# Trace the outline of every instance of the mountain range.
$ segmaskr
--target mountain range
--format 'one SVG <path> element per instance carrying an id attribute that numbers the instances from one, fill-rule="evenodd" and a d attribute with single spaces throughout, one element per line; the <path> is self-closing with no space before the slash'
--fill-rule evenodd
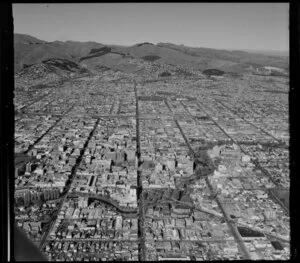
<path id="1" fill-rule="evenodd" d="M 162 43 L 154 44 L 146 42 L 129 46 L 107 45 L 91 41 L 87 42 L 69 41 L 63 42 L 59 41 L 49 42 L 27 35 L 14 33 L 14 63 L 15 73 L 19 73 L 27 68 L 40 63 L 54 66 L 60 65 L 61 69 L 69 70 L 83 68 L 89 70 L 97 70 L 97 68 L 106 68 L 131 73 L 153 65 L 166 65 L 176 67 L 187 68 L 196 71 L 201 71 L 212 68 L 221 70 L 227 72 L 244 72 L 251 68 L 268 66 L 282 68 L 288 70 L 289 66 L 289 58 L 280 54 L 276 55 L 266 55 L 258 53 L 239 51 L 220 50 L 207 48 L 197 48 L 169 43 Z"/>

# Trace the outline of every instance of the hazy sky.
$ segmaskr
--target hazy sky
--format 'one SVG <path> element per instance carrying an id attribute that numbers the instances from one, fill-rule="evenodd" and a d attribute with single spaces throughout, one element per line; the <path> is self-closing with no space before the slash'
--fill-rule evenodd
<path id="1" fill-rule="evenodd" d="M 285 3 L 179 3 L 109 3 L 104 4 L 13 4 L 14 26 L 14 32 L 28 34 L 47 41 L 61 40 L 88 41 L 94 41 L 106 44 L 131 45 L 142 42 L 168 42 L 196 47 L 206 47 L 222 49 L 278 50 L 285 51 L 289 49 L 288 31 L 289 19 L 289 5 Z"/>

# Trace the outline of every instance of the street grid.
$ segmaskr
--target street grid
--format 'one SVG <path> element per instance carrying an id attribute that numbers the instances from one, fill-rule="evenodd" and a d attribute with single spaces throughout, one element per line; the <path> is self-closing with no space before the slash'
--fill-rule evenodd
<path id="1" fill-rule="evenodd" d="M 58 213 L 61 209 L 63 204 L 68 197 L 72 197 L 73 194 L 69 192 L 70 188 L 87 146 L 96 129 L 101 118 L 105 119 L 116 118 L 129 118 L 134 117 L 136 120 L 136 146 L 137 168 L 137 194 L 138 208 L 134 213 L 138 218 L 138 240 L 121 240 L 87 239 L 84 241 L 102 241 L 107 242 L 111 241 L 118 242 L 134 242 L 139 244 L 139 261 L 146 261 L 147 248 L 146 244 L 147 240 L 146 235 L 145 211 L 146 207 L 143 195 L 143 191 L 148 191 L 143 188 L 142 180 L 143 172 L 140 168 L 143 162 L 141 157 L 140 134 L 140 128 L 139 124 L 140 120 L 150 120 L 157 117 L 159 118 L 163 116 L 173 119 L 182 136 L 191 157 L 195 156 L 195 149 L 191 147 L 188 136 L 184 132 L 179 122 L 182 116 L 186 115 L 190 117 L 196 122 L 198 122 L 196 117 L 184 103 L 180 100 L 180 105 L 185 109 L 185 114 L 179 114 L 173 111 L 167 99 L 162 99 L 170 113 L 165 113 L 161 115 L 154 113 L 145 114 L 141 114 L 139 110 L 139 91 L 144 83 L 138 83 L 136 81 L 125 83 L 133 86 L 136 110 L 135 115 L 124 115 L 120 113 L 122 105 L 122 98 L 119 102 L 116 114 L 112 114 L 117 101 L 113 101 L 110 107 L 108 115 L 102 115 L 98 116 L 92 115 L 91 117 L 96 119 L 95 124 L 84 144 L 84 146 L 72 169 L 71 174 L 58 206 Z M 229 227 L 234 238 L 239 247 L 240 251 L 242 251 L 243 259 L 253 259 L 246 246 L 242 237 L 236 227 L 242 224 L 235 224 L 230 218 L 218 194 L 214 197 L 222 213 L 222 217 L 226 222 Z M 237 144 L 244 154 L 248 154 L 241 143 L 228 134 L 224 128 L 206 111 L 204 106 L 200 99 L 194 100 L 197 106 L 214 124 L 231 142 Z M 54 114 L 52 115 L 60 118 L 34 142 L 24 153 L 25 155 L 29 152 L 66 116 L 73 110 L 74 103 L 68 110 L 61 114 Z M 258 127 L 254 124 L 247 120 L 239 113 L 223 103 L 220 99 L 216 101 L 234 115 L 239 117 L 249 124 L 278 142 L 282 144 L 282 141 L 262 128 Z M 42 251 L 50 240 L 49 235 L 57 219 L 53 219 L 47 232 L 42 236 L 39 246 Z M 52 93 L 46 95 L 33 100 L 19 110 L 24 113 L 17 113 L 20 115 L 26 114 L 26 116 L 40 115 L 33 112 L 25 113 L 25 110 L 30 106 L 44 99 Z M 259 160 L 252 160 L 256 167 L 269 177 L 276 187 L 271 189 L 283 189 L 274 179 L 266 169 L 260 165 Z M 273 195 L 275 201 L 289 214 L 289 210 L 283 202 Z M 205 181 L 212 193 L 214 191 L 213 187 L 206 176 Z M 223 242 L 223 239 L 216 239 L 210 240 L 203 239 L 202 242 Z M 268 190 L 265 188 L 254 188 L 248 189 L 243 188 L 243 190 Z M 69 241 L 80 241 L 77 239 L 62 239 L 58 242 Z M 264 234 L 277 238 L 279 237 L 270 233 Z M 205 211 L 193 206 L 193 210 L 199 209 L 201 211 Z M 288 242 L 288 240 L 281 238 L 282 242 Z M 184 242 L 198 242 L 193 240 L 188 241 Z M 160 239 L 155 242 L 162 242 Z M 20 190 L 22 188 L 15 188 Z"/>

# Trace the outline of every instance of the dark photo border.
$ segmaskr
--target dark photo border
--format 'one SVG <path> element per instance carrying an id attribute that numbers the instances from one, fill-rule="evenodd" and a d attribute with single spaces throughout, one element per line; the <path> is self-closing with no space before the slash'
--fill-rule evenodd
<path id="1" fill-rule="evenodd" d="M 14 93 L 14 67 L 13 32 L 14 34 L 13 22 L 12 3 L 0 4 L 0 107 L 1 111 L 0 120 L 0 173 L 1 181 L 0 185 L 1 205 L 0 211 L 1 243 L 1 262 L 10 261 L 15 261 L 14 248 L 16 232 L 14 230 L 14 208 L 13 204 L 14 198 L 14 107 L 13 103 Z M 299 205 L 298 201 L 299 197 L 297 191 L 299 191 L 299 177 L 297 164 L 298 144 L 297 144 L 299 133 L 298 123 L 299 117 L 298 113 L 299 107 L 299 85 L 300 65 L 299 61 L 300 57 L 299 51 L 300 25 L 300 4 L 295 1 L 281 1 L 290 4 L 290 24 L 289 28 L 290 32 L 290 82 L 289 103 L 290 125 L 290 172 L 291 176 L 290 197 L 291 247 L 291 260 L 299 259 L 300 234 L 299 227 Z M 35 260 L 42 260 L 42 258 L 38 258 Z"/>

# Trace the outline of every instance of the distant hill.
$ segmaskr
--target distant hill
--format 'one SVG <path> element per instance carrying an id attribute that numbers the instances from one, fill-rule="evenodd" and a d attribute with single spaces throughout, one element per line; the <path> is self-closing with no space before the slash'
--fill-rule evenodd
<path id="1" fill-rule="evenodd" d="M 17 44 L 41 44 L 47 42 L 36 38 L 29 35 L 15 33 L 14 36 L 14 43 Z"/>
<path id="2" fill-rule="evenodd" d="M 250 50 L 244 49 L 246 50 L 242 50 L 249 53 L 261 54 L 271 56 L 279 56 L 288 57 L 289 55 L 289 51 L 285 51 L 269 50 Z"/>
<path id="3" fill-rule="evenodd" d="M 52 58 L 41 61 L 43 62 L 35 63 L 30 65 L 24 64 L 23 68 L 17 73 L 15 78 L 16 88 L 19 88 L 19 86 L 23 86 L 23 89 L 28 83 L 30 87 L 32 83 L 39 84 L 47 83 L 60 80 L 72 76 L 80 75 L 85 74 L 91 73 L 85 68 L 81 66 L 75 62 L 65 59 L 57 58 Z"/>
<path id="4" fill-rule="evenodd" d="M 204 66 L 207 68 L 218 68 L 226 70 L 226 67 L 234 67 L 234 65 L 238 65 L 242 68 L 245 68 L 246 65 L 257 65 L 264 66 L 268 65 L 283 68 L 288 68 L 288 57 L 264 55 L 252 52 L 251 53 L 244 51 L 237 51 L 219 50 L 207 48 L 195 48 L 187 47 L 183 45 L 176 45 L 168 43 L 159 43 L 156 45 L 163 47 L 167 47 L 189 55 L 195 56 L 201 58 L 203 63 L 208 63 Z"/>
<path id="5" fill-rule="evenodd" d="M 49 42 L 39 40 L 30 36 L 23 35 L 19 34 L 14 34 L 14 38 L 15 58 L 14 62 L 15 72 L 18 72 L 22 69 L 24 64 L 33 64 L 42 62 L 44 60 L 52 58 L 58 58 L 67 59 L 75 62 L 79 62 L 80 58 L 88 55 L 92 49 L 102 48 L 104 45 L 94 42 L 79 42 L 71 41 L 63 42 L 59 41 Z M 34 39 L 36 44 L 31 44 Z"/>
<path id="6" fill-rule="evenodd" d="M 202 71 L 208 69 L 217 69 L 226 72 L 235 72 L 240 73 L 256 67 L 269 66 L 288 69 L 288 57 L 264 55 L 242 51 L 237 51 L 219 50 L 207 48 L 196 48 L 168 43 L 159 43 L 155 45 L 151 43 L 147 42 L 142 43 L 131 46 L 105 45 L 100 43 L 92 42 L 61 41 L 47 42 L 28 35 L 20 34 L 14 34 L 15 59 L 14 64 L 16 73 L 20 71 L 24 66 L 39 63 L 48 59 L 55 58 L 65 59 L 84 66 L 91 70 L 96 69 L 96 67 L 108 67 L 112 69 L 127 72 L 133 72 L 158 65 L 171 65 L 175 67 L 182 67 L 197 71 Z"/>

